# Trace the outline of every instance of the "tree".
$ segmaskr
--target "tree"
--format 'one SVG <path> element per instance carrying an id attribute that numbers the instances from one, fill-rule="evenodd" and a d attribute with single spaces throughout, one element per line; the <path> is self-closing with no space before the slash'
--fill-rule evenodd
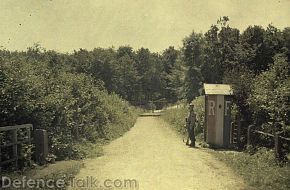
<path id="1" fill-rule="evenodd" d="M 290 68 L 289 63 L 285 57 L 285 55 L 278 54 L 273 58 L 275 62 L 271 65 L 269 70 L 262 73 L 256 77 L 253 89 L 251 95 L 248 100 L 253 111 L 254 115 L 255 122 L 259 125 L 269 122 L 273 123 L 278 122 L 289 125 L 290 101 L 290 77 L 289 72 Z M 270 128 L 270 130 L 275 130 L 277 129 Z"/>
<path id="2" fill-rule="evenodd" d="M 123 98 L 131 102 L 137 101 L 135 96 L 137 85 L 138 79 L 137 72 L 134 66 L 135 66 L 135 61 L 126 53 L 127 54 L 123 54 L 123 56 L 118 58 L 115 70 L 116 70 L 116 72 L 112 80 L 113 80 L 114 88 L 113 86 L 114 91 L 118 94 Z"/>
<path id="3" fill-rule="evenodd" d="M 182 86 L 182 75 L 183 77 L 182 62 L 178 59 L 180 59 L 180 53 L 179 51 L 174 49 L 175 48 L 171 46 L 163 52 L 162 57 L 162 64 L 163 62 L 164 71 L 162 74 L 162 80 L 164 80 L 164 96 L 168 102 L 174 103 L 178 100 L 179 100 L 181 95 L 181 91 L 180 87 Z"/>
<path id="4" fill-rule="evenodd" d="M 201 72 L 205 83 L 219 83 L 222 81 L 223 73 L 221 65 L 221 54 L 218 35 L 219 28 L 215 25 L 212 25 L 210 29 L 204 34 L 205 38 L 204 57 L 204 61 L 202 65 L 201 66 Z"/>
<path id="5" fill-rule="evenodd" d="M 284 44 L 285 50 L 289 61 L 290 59 L 290 27 L 286 27 L 283 31 L 283 35 L 284 41 L 283 40 Z"/>
<path id="6" fill-rule="evenodd" d="M 203 63 L 204 59 L 204 39 L 202 35 L 203 34 L 198 34 L 194 32 L 188 37 L 187 37 L 183 40 L 182 55 L 182 60 L 187 68 L 185 80 L 185 96 L 188 101 L 192 101 L 194 97 L 195 97 L 201 94 L 202 80 L 201 70 L 200 68 Z"/>

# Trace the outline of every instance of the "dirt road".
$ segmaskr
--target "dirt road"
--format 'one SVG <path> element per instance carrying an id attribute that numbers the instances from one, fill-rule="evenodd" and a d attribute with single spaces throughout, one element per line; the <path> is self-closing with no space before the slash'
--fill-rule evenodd
<path id="1" fill-rule="evenodd" d="M 200 149 L 194 149 L 186 147 L 182 142 L 181 138 L 176 135 L 162 119 L 155 117 L 140 117 L 134 127 L 122 137 L 105 146 L 105 156 L 85 161 L 85 166 L 75 179 L 84 179 L 88 176 L 92 176 L 100 181 L 99 185 L 103 187 L 105 185 L 112 188 L 98 188 L 101 189 L 118 189 L 117 187 L 121 186 L 125 189 L 130 189 L 127 179 L 131 179 L 131 187 L 135 187 L 134 180 L 138 181 L 138 189 L 143 190 L 196 190 L 217 189 L 226 190 L 245 189 L 245 186 L 239 177 L 235 176 L 231 170 L 222 163 L 218 161 L 211 155 Z M 97 188 L 86 188 L 89 189 L 99 189 Z"/>

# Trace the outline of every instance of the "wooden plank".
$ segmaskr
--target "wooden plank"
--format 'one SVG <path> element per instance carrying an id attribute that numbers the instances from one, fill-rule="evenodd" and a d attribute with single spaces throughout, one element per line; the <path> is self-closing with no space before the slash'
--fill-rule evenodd
<path id="1" fill-rule="evenodd" d="M 9 147 L 15 145 L 15 143 L 7 143 L 9 144 L 0 145 L 0 149 L 1 148 Z"/>
<path id="2" fill-rule="evenodd" d="M 254 130 L 255 133 L 262 134 L 267 136 L 274 137 L 274 135 L 269 133 L 266 133 L 262 131 Z M 284 136 L 280 136 L 278 137 L 284 140 L 289 141 L 290 141 L 290 138 L 282 137 Z"/>
<path id="3" fill-rule="evenodd" d="M 7 131 L 17 129 L 29 128 L 33 128 L 32 124 L 22 124 L 24 125 L 20 125 L 10 126 L 0 127 L 0 131 Z"/>
<path id="4" fill-rule="evenodd" d="M 255 126 L 254 125 L 250 125 L 249 127 L 248 125 L 247 134 L 247 144 L 248 148 L 249 146 L 253 145 L 253 138 L 252 140 L 253 136 L 253 132 L 255 132 L 255 129 L 254 131 Z"/>
<path id="5" fill-rule="evenodd" d="M 205 104 L 204 105 L 204 114 L 205 112 L 204 117 L 204 129 L 203 127 L 204 135 L 204 142 L 207 142 L 207 119 L 208 115 L 207 117 L 208 109 L 207 111 L 208 105 L 207 107 L 208 103 L 208 99 L 206 94 L 204 97 Z"/>
<path id="6" fill-rule="evenodd" d="M 231 111 L 231 103 L 232 105 L 231 97 L 229 96 L 224 96 L 224 118 L 223 135 L 223 147 L 228 147 L 231 143 Z"/>
<path id="7" fill-rule="evenodd" d="M 8 126 L 4 127 L 0 127 L 0 131 L 7 132 L 11 131 L 12 135 L 12 142 L 4 145 L 0 145 L 0 172 L 1 170 L 1 166 L 13 162 L 15 162 L 15 167 L 18 168 L 18 145 L 21 144 L 29 143 L 30 144 L 32 140 L 31 137 L 31 129 L 33 129 L 33 128 L 32 124 L 23 124 L 25 125 Z M 10 147 L 11 145 L 13 153 L 13 158 L 8 160 L 3 161 L 2 159 L 2 155 L 1 148 Z M 18 136 L 17 131 L 21 129 L 25 129 L 27 133 L 27 139 L 26 139 L 22 141 L 18 141 Z"/>
<path id="8" fill-rule="evenodd" d="M 276 132 L 274 139 L 275 146 L 274 144 L 275 155 L 276 159 L 280 160 L 280 149 L 281 151 L 280 146 L 279 137 L 277 133 Z"/>
<path id="9" fill-rule="evenodd" d="M 231 124 L 230 128 L 231 126 L 230 130 L 231 128 L 230 137 L 230 144 L 233 144 L 234 140 L 233 134 L 234 130 L 234 122 L 231 122 Z"/>
<path id="10" fill-rule="evenodd" d="M 163 113 L 158 112 L 156 113 L 143 113 L 138 116 L 142 117 L 157 117 L 163 115 Z"/>
<path id="11" fill-rule="evenodd" d="M 15 128 L 12 132 L 12 140 L 14 144 L 13 147 L 13 157 L 16 158 L 18 157 L 18 148 L 17 139 L 17 135 L 18 127 L 16 130 Z M 16 159 L 15 166 L 17 168 L 18 168 L 18 164 Z"/>
<path id="12" fill-rule="evenodd" d="M 18 157 L 17 157 L 15 158 L 14 158 L 7 160 L 1 162 L 0 165 L 1 166 L 5 165 L 9 163 L 14 162 L 18 160 Z"/>
<path id="13" fill-rule="evenodd" d="M 290 138 L 286 138 L 286 137 L 279 136 L 279 138 L 284 139 L 282 140 L 290 141 Z"/>
<path id="14" fill-rule="evenodd" d="M 215 145 L 220 146 L 218 147 L 223 147 L 225 146 L 224 141 L 224 95 L 217 95 L 216 108 L 216 122 Z"/>
<path id="15" fill-rule="evenodd" d="M 274 135 L 272 134 L 267 133 L 260 131 L 254 130 L 254 132 L 260 134 L 272 137 L 274 137 Z"/>
<path id="16" fill-rule="evenodd" d="M 16 143 L 11 143 L 3 145 L 0 145 L 0 148 L 3 148 L 15 145 L 18 144 L 16 145 L 21 144 L 29 143 L 33 140 L 32 139 L 28 139 L 23 141 L 19 141 Z"/>
<path id="17" fill-rule="evenodd" d="M 215 145 L 216 139 L 216 124 L 217 100 L 217 96 L 213 95 L 207 95 L 207 107 L 208 105 L 207 111 L 209 111 L 205 114 L 207 114 L 207 131 L 206 142 L 209 144 Z"/>
<path id="18" fill-rule="evenodd" d="M 2 157 L 1 146 L 0 148 L 0 175 L 2 172 L 2 166 L 1 168 L 2 164 L 1 166 L 2 161 Z"/>
<path id="19" fill-rule="evenodd" d="M 36 157 L 36 161 L 41 165 L 46 164 L 46 158 L 48 155 L 48 135 L 46 130 L 38 129 L 36 129 L 35 132 L 35 152 L 34 152 Z"/>

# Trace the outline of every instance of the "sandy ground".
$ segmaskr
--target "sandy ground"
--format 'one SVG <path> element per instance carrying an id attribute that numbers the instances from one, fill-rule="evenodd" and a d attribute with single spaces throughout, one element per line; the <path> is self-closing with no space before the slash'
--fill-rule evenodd
<path id="1" fill-rule="evenodd" d="M 133 128 L 122 137 L 105 146 L 105 155 L 98 158 L 85 161 L 85 166 L 76 177 L 76 179 L 86 179 L 90 175 L 99 181 L 98 188 L 94 186 L 85 189 L 134 189 L 136 180 L 138 184 L 136 189 L 145 190 L 195 190 L 218 189 L 224 190 L 247 189 L 241 179 L 233 174 L 231 170 L 222 163 L 218 161 L 210 154 L 198 148 L 189 148 L 185 146 L 180 137 L 174 133 L 163 120 L 157 117 L 140 117 Z M 131 179 L 131 186 L 127 179 Z M 68 189 L 82 189 L 80 187 Z M 109 188 L 104 188 L 104 185 L 109 186 Z M 75 184 L 80 182 L 76 180 Z M 121 186 L 124 188 L 116 188 Z"/>

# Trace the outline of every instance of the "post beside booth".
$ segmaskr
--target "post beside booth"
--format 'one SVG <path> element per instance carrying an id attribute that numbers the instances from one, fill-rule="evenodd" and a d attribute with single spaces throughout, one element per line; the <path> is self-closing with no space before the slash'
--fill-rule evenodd
<path id="1" fill-rule="evenodd" d="M 231 120 L 231 107 L 232 103 L 231 96 L 233 94 L 232 89 L 230 85 L 222 84 L 204 84 L 205 96 L 205 133 L 205 138 L 207 143 L 216 147 L 220 147 L 225 148 L 229 146 L 230 144 Z"/>

